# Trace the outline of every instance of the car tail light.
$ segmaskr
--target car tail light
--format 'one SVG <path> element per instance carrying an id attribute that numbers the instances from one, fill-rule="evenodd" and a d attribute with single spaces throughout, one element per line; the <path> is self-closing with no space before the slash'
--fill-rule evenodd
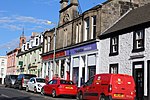
<path id="1" fill-rule="evenodd" d="M 108 87 L 108 92 L 112 92 L 112 85 L 110 83 Z"/>

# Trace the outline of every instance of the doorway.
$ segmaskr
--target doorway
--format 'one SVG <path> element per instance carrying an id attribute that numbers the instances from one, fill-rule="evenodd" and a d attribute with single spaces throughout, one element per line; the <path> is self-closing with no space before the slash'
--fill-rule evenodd
<path id="1" fill-rule="evenodd" d="M 136 96 L 137 100 L 143 100 L 144 94 L 144 62 L 134 62 L 133 65 L 133 74 L 136 86 Z"/>

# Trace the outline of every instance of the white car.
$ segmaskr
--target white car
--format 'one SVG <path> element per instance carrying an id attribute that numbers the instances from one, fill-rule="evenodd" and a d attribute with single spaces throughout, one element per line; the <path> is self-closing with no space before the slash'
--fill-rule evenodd
<path id="1" fill-rule="evenodd" d="M 27 93 L 28 91 L 32 91 L 36 93 L 37 92 L 41 92 L 41 88 L 45 85 L 46 85 L 45 80 L 44 78 L 32 77 L 28 82 L 26 88 Z"/>

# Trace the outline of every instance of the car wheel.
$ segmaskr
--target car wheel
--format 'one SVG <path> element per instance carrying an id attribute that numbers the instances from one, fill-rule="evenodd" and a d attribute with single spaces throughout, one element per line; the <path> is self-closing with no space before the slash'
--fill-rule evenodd
<path id="1" fill-rule="evenodd" d="M 41 91 L 41 95 L 42 95 L 46 94 L 44 92 L 44 88 L 42 88 Z"/>
<path id="2" fill-rule="evenodd" d="M 34 93 L 37 93 L 37 90 L 35 86 L 34 89 Z"/>
<path id="3" fill-rule="evenodd" d="M 22 86 L 20 84 L 19 87 L 20 91 L 22 88 Z"/>
<path id="4" fill-rule="evenodd" d="M 83 96 L 82 92 L 79 92 L 77 95 L 77 100 L 83 100 Z"/>
<path id="5" fill-rule="evenodd" d="M 52 97 L 55 98 L 56 96 L 56 91 L 54 90 L 52 90 Z"/>
<path id="6" fill-rule="evenodd" d="M 29 87 L 27 85 L 26 87 L 26 92 L 30 91 L 29 90 Z"/>
<path id="7" fill-rule="evenodd" d="M 100 95 L 99 100 L 110 100 L 104 95 Z"/>

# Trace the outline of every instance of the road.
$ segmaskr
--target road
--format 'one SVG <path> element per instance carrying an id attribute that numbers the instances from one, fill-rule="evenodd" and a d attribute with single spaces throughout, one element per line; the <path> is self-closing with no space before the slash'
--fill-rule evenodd
<path id="1" fill-rule="evenodd" d="M 24 90 L 20 90 L 11 88 L 7 88 L 2 85 L 0 85 L 0 100 L 77 100 L 70 97 L 64 97 L 52 98 L 51 96 L 47 95 L 48 96 L 43 96 L 39 93 L 36 93 L 36 94 L 32 92 L 27 92 Z"/>

